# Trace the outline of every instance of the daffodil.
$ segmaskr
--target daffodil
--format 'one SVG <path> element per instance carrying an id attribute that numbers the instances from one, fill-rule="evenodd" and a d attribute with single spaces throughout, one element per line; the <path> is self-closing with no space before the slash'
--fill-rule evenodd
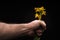
<path id="1" fill-rule="evenodd" d="M 36 15 L 35 13 L 35 18 L 38 18 L 40 20 L 42 16 L 42 15 L 46 15 L 46 11 L 45 11 L 44 7 L 42 7 L 38 8 L 40 7 L 36 8 L 35 9 Z"/>
<path id="2" fill-rule="evenodd" d="M 39 21 L 40 19 L 41 21 L 42 15 L 46 15 L 46 11 L 45 11 L 44 7 L 38 7 L 34 9 L 36 13 L 35 16 L 36 19 L 37 17 Z M 40 38 L 36 36 L 34 40 L 40 40 Z M 44 31 L 44 30 L 43 29 L 43 31 Z"/>

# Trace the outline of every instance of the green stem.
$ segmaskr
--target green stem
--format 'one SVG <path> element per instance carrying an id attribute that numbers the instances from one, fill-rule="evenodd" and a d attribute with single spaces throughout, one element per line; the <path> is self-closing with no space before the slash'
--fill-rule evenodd
<path id="1" fill-rule="evenodd" d="M 35 36 L 34 40 L 40 40 L 40 37 L 36 36 Z"/>

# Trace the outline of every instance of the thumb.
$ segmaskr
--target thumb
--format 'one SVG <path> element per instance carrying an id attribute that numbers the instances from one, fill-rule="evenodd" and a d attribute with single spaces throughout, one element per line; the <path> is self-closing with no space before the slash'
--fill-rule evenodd
<path id="1" fill-rule="evenodd" d="M 40 20 L 35 20 L 33 21 L 29 23 L 28 22 L 29 28 L 35 29 L 39 27 L 40 26 L 42 26 L 42 28 L 46 29 L 46 23 L 44 21 Z"/>

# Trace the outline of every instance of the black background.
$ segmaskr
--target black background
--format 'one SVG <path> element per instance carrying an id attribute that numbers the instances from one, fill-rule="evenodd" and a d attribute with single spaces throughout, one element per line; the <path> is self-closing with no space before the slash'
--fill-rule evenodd
<path id="1" fill-rule="evenodd" d="M 0 20 L 1 22 L 12 23 L 24 23 L 29 22 L 33 20 L 35 20 L 34 15 L 34 7 L 39 7 L 44 6 L 45 7 L 47 12 L 46 19 L 45 20 L 47 25 L 47 29 L 44 33 L 41 39 L 42 40 L 54 40 L 56 37 L 56 31 L 54 30 L 56 26 L 54 26 L 55 24 L 55 20 L 53 20 L 57 17 L 54 17 L 54 16 L 56 12 L 55 13 L 56 9 L 56 5 L 55 7 L 56 3 L 55 1 L 51 1 L 51 0 L 50 1 L 46 0 L 45 1 L 43 0 L 37 1 L 39 0 L 34 1 L 36 0 L 27 0 L 29 1 L 25 0 L 17 1 L 18 0 L 14 1 L 8 1 L 4 0 L 6 1 L 0 1 Z M 25 39 L 27 40 L 27 38 Z M 19 38 L 18 37 L 18 39 L 19 39 Z M 24 38 L 23 37 L 23 39 L 24 39 Z M 31 39 L 31 38 L 30 37 L 30 39 Z M 21 39 L 20 38 L 20 40 L 21 40 Z M 29 39 L 28 38 L 28 40 L 29 40 Z"/>

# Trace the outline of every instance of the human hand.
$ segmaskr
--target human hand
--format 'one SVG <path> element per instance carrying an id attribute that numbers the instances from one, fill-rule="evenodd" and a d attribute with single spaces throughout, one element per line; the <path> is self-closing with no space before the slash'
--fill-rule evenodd
<path id="1" fill-rule="evenodd" d="M 44 21 L 40 20 L 35 20 L 33 21 L 29 23 L 28 22 L 28 27 L 34 29 L 32 30 L 31 30 L 27 33 L 30 37 L 31 36 L 35 35 L 35 33 L 36 32 L 38 36 L 41 36 L 43 32 L 43 30 L 46 30 L 46 23 Z M 37 28 L 42 27 L 44 29 L 42 30 Z M 34 31 L 35 29 L 35 31 L 34 33 Z M 37 30 L 36 31 L 36 29 L 37 29 Z"/>

